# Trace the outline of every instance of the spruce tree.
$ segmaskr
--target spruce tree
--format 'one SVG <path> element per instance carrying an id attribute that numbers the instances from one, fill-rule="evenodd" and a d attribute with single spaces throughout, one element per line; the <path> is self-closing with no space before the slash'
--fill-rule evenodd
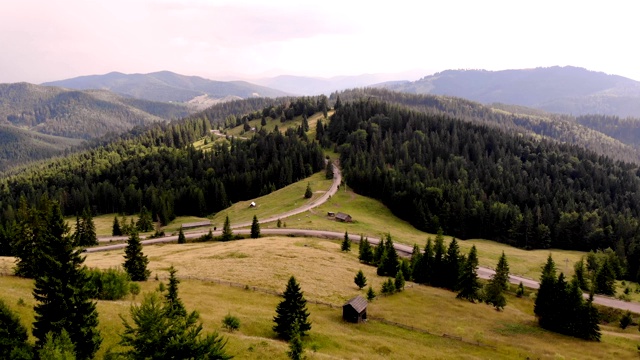
<path id="1" fill-rule="evenodd" d="M 367 300 L 370 302 L 374 300 L 376 296 L 376 294 L 372 286 L 369 286 L 369 288 L 367 292 Z"/>
<path id="2" fill-rule="evenodd" d="M 388 281 L 383 282 L 381 289 L 381 293 L 385 295 L 390 295 L 394 293 L 395 293 L 396 290 L 394 280 L 393 280 L 390 278 L 386 280 Z"/>
<path id="3" fill-rule="evenodd" d="M 432 238 L 428 237 L 424 252 L 421 257 L 417 265 L 416 271 L 414 275 L 414 281 L 423 284 L 431 284 L 432 282 L 433 267 L 434 261 L 434 251 L 432 242 Z"/>
<path id="4" fill-rule="evenodd" d="M 172 265 L 169 270 L 169 282 L 167 288 L 167 292 L 165 296 L 165 306 L 168 316 L 173 317 L 179 317 L 177 316 L 185 317 L 187 314 L 185 307 L 178 295 L 178 287 L 179 281 L 175 275 L 177 271 Z"/>
<path id="5" fill-rule="evenodd" d="M 345 231 L 344 237 L 342 242 L 341 245 L 341 251 L 346 252 L 350 252 L 351 248 L 351 242 L 347 231 Z"/>
<path id="6" fill-rule="evenodd" d="M 95 226 L 90 210 L 86 207 L 83 211 L 82 216 L 76 218 L 76 229 L 74 234 L 76 245 L 84 247 L 88 246 L 97 245 L 98 243 Z"/>
<path id="7" fill-rule="evenodd" d="M 434 248 L 434 253 L 432 270 L 431 275 L 431 280 L 430 284 L 436 287 L 444 287 L 446 275 L 445 274 L 444 258 L 446 250 L 445 249 L 444 242 L 443 229 L 439 228 L 435 239 Z"/>
<path id="8" fill-rule="evenodd" d="M 50 213 L 50 205 L 48 199 L 45 195 L 38 206 L 28 206 L 25 198 L 21 197 L 19 201 L 19 207 L 17 213 L 17 225 L 14 239 L 11 246 L 16 259 L 15 275 L 27 278 L 35 278 L 40 271 L 40 260 L 42 249 L 41 245 L 48 233 L 46 216 Z"/>
<path id="9" fill-rule="evenodd" d="M 186 242 L 186 238 L 183 229 L 182 225 L 179 230 L 178 239 L 178 244 L 185 244 Z"/>
<path id="10" fill-rule="evenodd" d="M 589 287 L 587 283 L 586 274 L 586 270 L 584 264 L 584 258 L 581 258 L 579 261 L 574 264 L 574 274 L 582 290 L 587 291 L 589 290 Z"/>
<path id="11" fill-rule="evenodd" d="M 59 335 L 55 335 L 53 332 L 49 332 L 46 336 L 46 340 L 43 345 L 38 351 L 38 356 L 40 359 L 63 360 L 73 360 L 77 359 L 75 352 L 75 347 L 69 336 L 68 332 L 64 328 Z"/>
<path id="12" fill-rule="evenodd" d="M 101 344 L 102 340 L 97 328 L 98 322 L 98 315 L 96 311 L 96 304 L 90 300 L 91 293 L 88 276 L 83 265 L 84 259 L 80 254 L 80 250 L 74 250 L 73 242 L 68 234 L 69 229 L 63 218 L 58 203 L 53 203 L 48 218 L 48 234 L 40 245 L 43 249 L 40 263 L 41 273 L 36 277 L 33 293 L 36 303 L 34 308 L 35 314 L 35 320 L 33 324 L 33 335 L 37 339 L 36 346 L 40 348 L 44 345 L 48 333 L 52 332 L 54 336 L 58 336 L 62 333 L 63 329 L 67 331 L 76 351 L 77 359 L 92 359 Z"/>
<path id="13" fill-rule="evenodd" d="M 326 165 L 326 170 L 325 175 L 326 179 L 333 179 L 334 177 L 334 173 L 333 164 L 331 160 L 328 160 L 327 164 Z"/>
<path id="14" fill-rule="evenodd" d="M 509 268 L 505 253 L 503 252 L 496 267 L 495 273 L 491 278 L 485 287 L 485 303 L 492 305 L 498 310 L 502 310 L 506 304 L 506 298 L 504 295 L 504 291 L 508 290 Z"/>
<path id="15" fill-rule="evenodd" d="M 360 244 L 359 260 L 365 264 L 369 264 L 373 263 L 374 254 L 373 251 L 372 247 L 367 238 L 362 239 L 362 235 L 361 238 Z"/>
<path id="16" fill-rule="evenodd" d="M 140 232 L 145 232 L 153 230 L 153 222 L 151 214 L 147 209 L 144 205 L 140 213 L 140 216 L 136 224 L 137 230 Z"/>
<path id="17" fill-rule="evenodd" d="M 613 267 L 609 259 L 605 259 L 600 267 L 596 272 L 595 281 L 595 293 L 607 295 L 615 295 L 615 272 Z"/>
<path id="18" fill-rule="evenodd" d="M 124 257 L 125 259 L 123 266 L 132 281 L 146 281 L 151 273 L 147 268 L 149 260 L 142 252 L 142 245 L 137 232 L 133 232 L 128 239 Z"/>
<path id="19" fill-rule="evenodd" d="M 303 336 L 311 329 L 311 324 L 308 320 L 309 313 L 306 307 L 306 301 L 298 283 L 293 275 L 291 276 L 287 284 L 285 291 L 283 295 L 284 299 L 279 303 L 276 309 L 276 315 L 274 319 L 275 324 L 273 328 L 280 338 L 287 340 L 291 339 L 294 323 L 298 322 L 300 335 Z"/>
<path id="20" fill-rule="evenodd" d="M 260 225 L 259 223 L 256 215 L 253 216 L 253 217 L 250 234 L 250 237 L 254 239 L 258 238 L 261 236 L 260 231 Z"/>
<path id="21" fill-rule="evenodd" d="M 289 349 L 287 352 L 289 359 L 294 360 L 300 360 L 305 359 L 304 354 L 304 345 L 301 338 L 300 331 L 300 325 L 296 319 L 293 324 L 289 341 Z"/>
<path id="22" fill-rule="evenodd" d="M 14 359 L 21 358 L 19 354 L 24 354 L 27 358 L 32 351 L 31 347 L 27 341 L 28 339 L 27 329 L 22 325 L 18 316 L 14 313 L 11 310 L 1 298 L 0 301 L 0 359 Z"/>
<path id="23" fill-rule="evenodd" d="M 121 229 L 119 221 L 117 216 L 115 216 L 114 219 L 112 227 L 112 236 L 119 236 L 123 235 L 122 229 Z"/>
<path id="24" fill-rule="evenodd" d="M 306 199 L 310 199 L 313 195 L 312 188 L 311 190 L 310 183 L 308 183 L 306 188 L 304 196 Z"/>
<path id="25" fill-rule="evenodd" d="M 444 282 L 443 287 L 447 288 L 454 291 L 458 291 L 458 282 L 463 264 L 463 259 L 461 257 L 459 247 L 455 238 L 453 238 L 449 245 L 447 252 L 444 259 Z"/>
<path id="26" fill-rule="evenodd" d="M 419 271 L 418 267 L 420 262 L 421 262 L 422 254 L 419 245 L 415 244 L 414 245 L 412 250 L 412 254 L 410 260 L 410 270 L 411 278 L 416 279 L 416 274 L 417 276 Z"/>
<path id="27" fill-rule="evenodd" d="M 379 243 L 373 250 L 373 265 L 378 266 L 379 266 L 383 256 L 385 248 L 385 243 L 384 239 L 380 239 Z"/>
<path id="28" fill-rule="evenodd" d="M 459 274 L 459 291 L 456 298 L 466 299 L 472 302 L 480 299 L 479 293 L 480 285 L 477 274 L 478 261 L 476 248 L 474 244 L 470 250 L 468 255 Z"/>
<path id="29" fill-rule="evenodd" d="M 229 241 L 233 239 L 233 234 L 230 223 L 229 217 L 228 215 L 225 217 L 225 221 L 223 227 L 221 238 L 222 241 Z"/>
<path id="30" fill-rule="evenodd" d="M 555 264 L 550 254 L 545 265 L 544 266 L 542 271 L 539 289 L 535 301 L 534 308 L 534 312 L 538 319 L 540 326 L 544 328 L 551 328 L 553 323 L 554 308 L 556 305 L 556 271 Z"/>
<path id="31" fill-rule="evenodd" d="M 405 278 L 402 270 L 398 270 L 395 277 L 394 285 L 397 292 L 403 291 L 405 286 Z"/>
<path id="32" fill-rule="evenodd" d="M 379 264 L 377 273 L 382 276 L 386 276 L 395 277 L 397 273 L 398 269 L 399 261 L 398 255 L 393 242 L 390 234 L 386 234 L 386 240 L 384 243 L 384 247 L 382 257 Z"/>
<path id="33" fill-rule="evenodd" d="M 362 270 L 359 270 L 354 279 L 354 283 L 357 285 L 360 290 L 366 286 L 367 284 L 367 279 Z"/>

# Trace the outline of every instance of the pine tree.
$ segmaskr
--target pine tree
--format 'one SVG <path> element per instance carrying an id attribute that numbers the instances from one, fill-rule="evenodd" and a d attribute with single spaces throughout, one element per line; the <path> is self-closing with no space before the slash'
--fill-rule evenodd
<path id="1" fill-rule="evenodd" d="M 19 353 L 26 353 L 26 357 L 32 352 L 31 347 L 27 341 L 28 339 L 27 329 L 22 325 L 18 316 L 14 313 L 11 310 L 1 298 L 0 300 L 0 359 L 14 359 L 19 358 Z"/>
<path id="2" fill-rule="evenodd" d="M 597 270 L 595 280 L 595 292 L 599 294 L 610 295 L 615 295 L 615 272 L 613 267 L 609 259 L 605 259 L 599 269 Z"/>
<path id="3" fill-rule="evenodd" d="M 453 238 L 449 245 L 446 255 L 444 259 L 444 267 L 445 271 L 443 275 L 444 275 L 444 287 L 454 291 L 458 291 L 458 282 L 463 264 L 463 259 L 461 257 L 459 247 L 455 238 Z"/>
<path id="4" fill-rule="evenodd" d="M 259 223 L 256 215 L 253 216 L 253 217 L 250 234 L 250 237 L 254 239 L 259 238 L 260 238 L 261 234 L 260 233 L 260 225 Z"/>
<path id="5" fill-rule="evenodd" d="M 419 269 L 419 265 L 421 261 L 422 255 L 419 245 L 415 244 L 414 245 L 412 250 L 412 254 L 410 260 L 410 278 L 416 279 L 416 275 L 418 275 Z"/>
<path id="6" fill-rule="evenodd" d="M 224 223 L 221 238 L 222 241 L 229 241 L 233 239 L 233 234 L 230 223 L 229 216 L 227 215 Z"/>
<path id="7" fill-rule="evenodd" d="M 334 177 L 334 173 L 333 164 L 331 160 L 329 160 L 326 165 L 326 170 L 325 175 L 326 179 L 333 179 Z"/>
<path id="8" fill-rule="evenodd" d="M 383 282 L 381 290 L 381 293 L 385 295 L 389 295 L 395 293 L 396 290 L 394 280 L 393 280 L 390 278 L 386 280 L 388 281 Z"/>
<path id="9" fill-rule="evenodd" d="M 434 253 L 432 270 L 431 275 L 431 280 L 430 284 L 436 287 L 444 287 L 446 275 L 445 274 L 444 258 L 446 250 L 445 249 L 444 242 L 443 229 L 439 228 L 435 239 L 434 248 Z"/>
<path id="10" fill-rule="evenodd" d="M 76 218 L 76 228 L 74 236 L 76 245 L 84 247 L 88 246 L 97 245 L 98 243 L 95 226 L 90 210 L 86 207 L 83 211 L 82 216 Z"/>
<path id="11" fill-rule="evenodd" d="M 146 232 L 151 231 L 154 229 L 153 224 L 153 222 L 151 214 L 147 209 L 144 205 L 140 213 L 140 216 L 136 224 L 137 230 L 140 232 Z"/>
<path id="12" fill-rule="evenodd" d="M 363 238 L 361 235 L 361 238 L 359 246 L 360 247 L 359 258 L 360 261 L 366 264 L 370 264 L 373 263 L 374 254 L 373 251 L 372 247 L 368 240 L 368 238 Z"/>
<path id="13" fill-rule="evenodd" d="M 403 291 L 405 286 L 405 278 L 402 270 L 398 270 L 395 277 L 394 285 L 397 292 Z"/>
<path id="14" fill-rule="evenodd" d="M 599 324 L 600 317 L 597 309 L 593 304 L 593 292 L 591 292 L 588 300 L 585 306 L 585 311 L 586 317 L 584 326 L 581 328 L 583 332 L 581 337 L 587 340 L 600 341 L 601 335 Z"/>
<path id="15" fill-rule="evenodd" d="M 276 309 L 276 315 L 274 319 L 275 324 L 273 328 L 280 338 L 287 340 L 291 339 L 293 323 L 298 322 L 300 335 L 303 336 L 311 329 L 311 324 L 308 320 L 309 314 L 306 307 L 306 301 L 301 290 L 299 285 L 296 280 L 292 275 L 287 284 L 285 291 L 283 295 L 284 299 L 279 303 Z"/>
<path id="16" fill-rule="evenodd" d="M 366 286 L 367 284 L 367 279 L 362 270 L 359 270 L 354 279 L 355 284 L 357 285 L 360 290 Z"/>
<path id="17" fill-rule="evenodd" d="M 385 247 L 385 243 L 384 239 L 380 239 L 379 243 L 373 250 L 373 265 L 378 266 L 379 266 L 381 261 L 384 254 Z"/>
<path id="18" fill-rule="evenodd" d="M 186 242 L 186 238 L 183 229 L 182 225 L 179 230 L 178 239 L 178 244 L 185 244 Z"/>
<path id="19" fill-rule="evenodd" d="M 480 299 L 479 293 L 480 285 L 477 274 L 478 261 L 476 248 L 474 244 L 470 250 L 468 255 L 463 265 L 462 271 L 460 272 L 459 285 L 459 291 L 456 298 L 466 299 L 472 302 Z"/>
<path id="20" fill-rule="evenodd" d="M 133 232 L 128 239 L 124 257 L 125 259 L 123 266 L 132 281 L 147 281 L 151 271 L 147 270 L 148 258 L 143 254 L 140 239 L 137 232 Z"/>
<path id="21" fill-rule="evenodd" d="M 61 360 L 76 360 L 77 358 L 75 354 L 75 347 L 69 336 L 68 332 L 64 328 L 59 335 L 55 335 L 53 332 L 49 332 L 46 336 L 46 340 L 41 349 L 38 350 L 38 356 L 40 359 Z"/>
<path id="22" fill-rule="evenodd" d="M 179 316 L 184 317 L 187 315 L 185 307 L 178 295 L 178 287 L 179 281 L 175 275 L 177 271 L 172 265 L 169 270 L 169 282 L 167 288 L 167 293 L 165 296 L 165 305 L 168 316 L 173 317 Z"/>
<path id="23" fill-rule="evenodd" d="M 399 259 L 396 251 L 390 234 L 386 234 L 386 241 L 384 241 L 384 245 L 382 257 L 379 264 L 377 273 L 382 276 L 386 276 L 395 277 L 397 273 L 398 269 Z M 381 246 L 383 245 L 381 241 Z"/>
<path id="24" fill-rule="evenodd" d="M 509 268 L 505 253 L 503 252 L 496 267 L 495 273 L 491 278 L 485 287 L 485 302 L 494 306 L 498 310 L 502 310 L 506 304 L 506 298 L 504 295 L 504 291 L 508 290 Z"/>
<path id="25" fill-rule="evenodd" d="M 123 235 L 122 229 L 121 229 L 119 221 L 117 216 L 115 216 L 114 219 L 112 229 L 112 236 L 119 236 Z"/>
<path id="26" fill-rule="evenodd" d="M 433 267 L 434 261 L 434 252 L 433 248 L 432 239 L 428 237 L 424 252 L 420 258 L 417 265 L 416 270 L 414 274 L 414 281 L 423 284 L 431 284 L 432 280 Z"/>
<path id="27" fill-rule="evenodd" d="M 310 183 L 308 183 L 306 188 L 304 196 L 306 199 L 310 199 L 313 195 L 312 188 L 311 190 Z"/>
<path id="28" fill-rule="evenodd" d="M 47 333 L 52 332 L 54 336 L 59 336 L 64 328 L 67 332 L 76 349 L 76 355 L 78 359 L 92 359 L 102 341 L 101 337 L 97 328 L 98 322 L 98 315 L 96 311 L 96 304 L 90 300 L 91 291 L 88 286 L 89 280 L 83 265 L 84 259 L 80 254 L 80 250 L 74 250 L 72 241 L 68 235 L 69 228 L 63 218 L 58 203 L 53 203 L 48 218 L 48 233 L 41 245 L 43 254 L 40 260 L 41 274 L 36 277 L 33 293 L 36 303 L 34 308 L 35 314 L 35 320 L 33 324 L 33 335 L 37 339 L 36 346 L 40 348 L 45 344 Z"/>
<path id="29" fill-rule="evenodd" d="M 169 310 L 171 308 L 165 297 L 163 302 L 155 292 L 147 294 L 140 305 L 132 305 L 130 309 L 132 325 L 123 318 L 124 332 L 120 334 L 120 345 L 128 348 L 125 352 L 117 355 L 130 359 L 232 359 L 225 352 L 226 341 L 216 333 L 202 336 L 202 324 L 198 323 L 199 317 L 198 313 L 194 311 L 180 315 Z"/>
<path id="30" fill-rule="evenodd" d="M 574 275 L 578 281 L 579 285 L 582 290 L 589 290 L 589 286 L 587 285 L 586 274 L 586 270 L 584 264 L 584 257 L 574 264 Z"/>
<path id="31" fill-rule="evenodd" d="M 534 312 L 538 319 L 540 326 L 544 328 L 548 328 L 552 327 L 554 319 L 553 318 L 555 306 L 557 306 L 556 301 L 556 271 L 555 264 L 550 254 L 545 265 L 544 265 L 541 276 L 540 285 L 534 306 Z"/>
<path id="32" fill-rule="evenodd" d="M 369 286 L 369 288 L 367 292 L 367 300 L 370 302 L 374 300 L 376 296 L 376 294 L 372 286 Z"/>
<path id="33" fill-rule="evenodd" d="M 351 248 L 351 242 L 348 234 L 346 230 L 344 236 L 342 243 L 341 244 L 341 251 L 346 252 L 350 252 Z"/>
<path id="34" fill-rule="evenodd" d="M 40 260 L 42 249 L 41 245 L 48 233 L 47 216 L 50 212 L 50 204 L 48 198 L 44 197 L 40 202 L 40 206 L 28 206 L 25 198 L 21 197 L 19 201 L 19 206 L 17 214 L 17 225 L 14 239 L 11 245 L 13 251 L 16 259 L 15 275 L 27 278 L 35 278 L 40 271 Z"/>

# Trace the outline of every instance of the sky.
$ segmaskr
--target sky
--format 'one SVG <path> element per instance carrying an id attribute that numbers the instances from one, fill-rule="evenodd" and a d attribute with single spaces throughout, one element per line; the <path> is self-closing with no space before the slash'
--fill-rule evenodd
<path id="1" fill-rule="evenodd" d="M 414 79 L 447 69 L 477 69 L 498 70 L 571 65 L 640 80 L 640 53 L 637 43 L 637 6 L 634 1 L 527 1 L 397 0 L 381 2 L 346 0 L 303 1 L 279 0 L 260 1 L 186 0 L 0 0 L 0 83 L 24 81 L 38 83 L 107 72 L 144 73 L 165 70 L 219 80 L 259 78 L 284 74 L 321 77 L 385 73 Z"/>

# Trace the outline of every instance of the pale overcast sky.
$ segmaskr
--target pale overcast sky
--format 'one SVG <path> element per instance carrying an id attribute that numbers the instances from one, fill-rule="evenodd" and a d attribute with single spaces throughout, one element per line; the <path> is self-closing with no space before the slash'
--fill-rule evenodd
<path id="1" fill-rule="evenodd" d="M 640 51 L 637 41 L 639 8 L 635 1 L 513 1 L 397 0 L 381 2 L 340 0 L 293 1 L 283 0 L 252 1 L 182 0 L 0 0 L 0 82 L 24 81 L 37 83 L 84 75 L 112 72 L 141 73 L 165 70 L 217 79 L 270 76 L 282 74 L 317 76 L 356 75 L 366 73 L 395 73 L 419 70 L 425 75 L 441 70 L 467 68 L 496 70 L 559 65 L 572 65 L 640 80 Z"/>

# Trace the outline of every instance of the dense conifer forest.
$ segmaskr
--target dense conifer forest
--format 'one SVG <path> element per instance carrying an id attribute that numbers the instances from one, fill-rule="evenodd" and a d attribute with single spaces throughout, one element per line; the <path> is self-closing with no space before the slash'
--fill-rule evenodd
<path id="1" fill-rule="evenodd" d="M 420 229 L 434 233 L 441 226 L 447 234 L 463 238 L 486 238 L 524 248 L 558 248 L 583 250 L 613 248 L 627 266 L 627 277 L 637 279 L 640 238 L 638 228 L 640 179 L 635 165 L 615 161 L 579 147 L 508 134 L 489 127 L 460 121 L 445 115 L 420 113 L 376 100 L 371 99 L 336 104 L 337 109 L 326 129 L 329 139 L 337 144 L 346 181 L 358 193 L 382 200 L 394 213 Z"/>

